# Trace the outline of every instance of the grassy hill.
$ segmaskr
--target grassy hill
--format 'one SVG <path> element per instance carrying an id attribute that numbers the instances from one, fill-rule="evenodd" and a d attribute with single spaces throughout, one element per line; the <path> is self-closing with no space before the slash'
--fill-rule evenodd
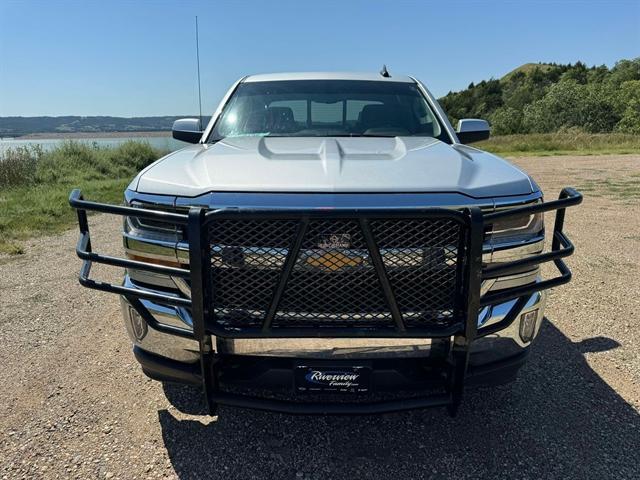
<path id="1" fill-rule="evenodd" d="M 505 74 L 500 80 L 503 82 L 508 82 L 512 76 L 520 73 L 527 74 L 531 74 L 536 68 L 543 72 L 547 72 L 553 68 L 553 64 L 537 63 L 526 63 Z"/>
<path id="2" fill-rule="evenodd" d="M 569 64 L 527 63 L 513 70 L 500 79 L 489 79 L 476 84 L 472 83 L 463 91 L 449 93 L 439 100 L 453 123 L 462 118 L 484 118 L 491 122 L 493 132 L 499 135 L 530 133 L 550 133 L 568 130 L 578 130 L 590 133 L 603 133 L 640 134 L 640 57 L 632 60 L 621 60 L 611 69 L 604 65 L 588 67 L 580 62 Z"/>

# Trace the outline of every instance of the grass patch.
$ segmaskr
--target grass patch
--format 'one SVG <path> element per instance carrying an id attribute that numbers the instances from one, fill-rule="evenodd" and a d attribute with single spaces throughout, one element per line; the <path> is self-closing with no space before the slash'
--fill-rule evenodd
<path id="1" fill-rule="evenodd" d="M 578 131 L 566 131 L 557 133 L 541 134 L 521 134 L 498 136 L 493 137 L 488 140 L 474 144 L 478 148 L 503 156 L 517 157 L 522 156 L 578 155 L 619 154 L 640 154 L 640 135 L 614 133 L 606 134 L 591 134 Z"/>
<path id="2" fill-rule="evenodd" d="M 24 249 L 21 245 L 14 243 L 0 243 L 0 253 L 11 255 L 20 255 L 25 253 Z"/>
<path id="3" fill-rule="evenodd" d="M 75 222 L 75 213 L 67 203 L 70 190 L 80 186 L 89 199 L 117 204 L 122 201 L 124 190 L 132 178 L 140 170 L 167 152 L 156 150 L 147 143 L 130 141 L 115 148 L 98 147 L 76 142 L 68 141 L 48 153 L 36 147 L 22 147 L 6 151 L 0 155 L 0 253 L 13 254 L 25 253 L 20 241 L 39 235 L 55 233 L 65 230 Z"/>
<path id="4" fill-rule="evenodd" d="M 581 191 L 589 193 L 592 196 L 605 196 L 619 200 L 635 200 L 640 199 L 640 173 L 635 173 L 622 178 L 615 178 L 591 179 L 587 180 L 577 188 Z"/>

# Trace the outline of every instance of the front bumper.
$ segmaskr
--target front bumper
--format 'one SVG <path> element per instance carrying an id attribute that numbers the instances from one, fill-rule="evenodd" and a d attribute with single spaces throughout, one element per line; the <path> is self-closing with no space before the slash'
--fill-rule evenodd
<path id="1" fill-rule="evenodd" d="M 299 358 L 321 360 L 358 361 L 373 359 L 419 359 L 432 358 L 441 344 L 430 339 L 302 339 L 219 339 L 213 343 L 216 353 L 229 354 L 239 357 L 275 357 L 283 359 Z M 512 323 L 494 333 L 478 339 L 473 343 L 470 355 L 468 376 L 478 376 L 474 383 L 491 384 L 503 383 L 512 379 L 517 371 L 513 369 L 514 359 L 520 359 L 516 367 L 522 366 L 530 345 L 536 338 L 544 313 L 546 292 L 534 292 L 529 298 Z M 199 378 L 199 345 L 195 340 L 170 334 L 159 330 L 135 313 L 135 310 L 125 297 L 120 297 L 125 326 L 134 346 L 136 357 L 145 371 L 151 378 L 182 383 L 192 383 Z M 193 324 L 189 311 L 185 308 L 162 305 L 148 300 L 142 300 L 143 304 L 159 324 L 192 332 Z M 500 324 L 517 300 L 510 301 L 484 307 L 478 317 L 478 328 Z M 520 317 L 527 312 L 537 312 L 533 339 L 524 342 L 520 336 Z M 127 276 L 123 285 L 132 288 L 140 288 Z M 500 363 L 505 363 L 506 371 L 501 372 Z"/>

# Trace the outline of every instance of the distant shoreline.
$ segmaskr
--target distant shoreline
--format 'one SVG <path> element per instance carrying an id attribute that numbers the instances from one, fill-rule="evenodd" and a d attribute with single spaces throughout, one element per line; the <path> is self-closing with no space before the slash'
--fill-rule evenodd
<path id="1" fill-rule="evenodd" d="M 89 138 L 93 139 L 98 138 L 119 138 L 154 137 L 171 137 L 171 131 L 127 131 L 125 132 L 64 132 L 42 133 L 33 133 L 16 137 L 10 137 L 17 140 L 40 139 L 82 139 Z"/>

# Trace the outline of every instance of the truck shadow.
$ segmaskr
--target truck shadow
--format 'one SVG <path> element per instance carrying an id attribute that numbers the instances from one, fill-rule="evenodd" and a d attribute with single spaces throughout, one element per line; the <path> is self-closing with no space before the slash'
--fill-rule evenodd
<path id="1" fill-rule="evenodd" d="M 293 416 L 221 407 L 217 420 L 205 425 L 199 420 L 179 419 L 167 410 L 158 411 L 163 439 L 176 474 L 182 479 L 210 477 L 235 478 L 518 478 L 638 478 L 640 474 L 640 415 L 587 365 L 582 353 L 604 351 L 618 346 L 617 342 L 601 337 L 574 344 L 549 322 L 544 321 L 536 347 L 516 383 L 502 387 L 468 390 L 460 412 L 455 419 L 449 418 L 443 408 L 377 416 L 349 417 Z M 166 393 L 178 409 L 192 413 L 200 412 L 199 395 L 189 390 L 174 389 Z"/>

